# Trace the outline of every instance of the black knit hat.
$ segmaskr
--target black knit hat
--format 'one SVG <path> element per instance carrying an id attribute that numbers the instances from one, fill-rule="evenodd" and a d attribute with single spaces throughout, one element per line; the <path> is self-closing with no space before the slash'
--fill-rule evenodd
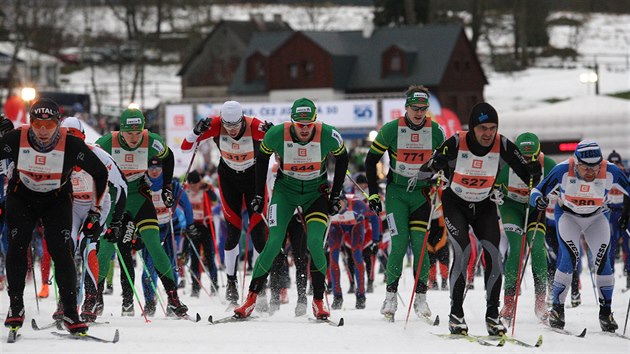
<path id="1" fill-rule="evenodd" d="M 364 174 L 360 174 L 356 176 L 356 183 L 359 184 L 368 183 L 366 176 Z"/>
<path id="2" fill-rule="evenodd" d="M 480 124 L 487 123 L 494 123 L 498 125 L 498 115 L 494 107 L 487 103 L 483 102 L 475 105 L 472 109 L 470 113 L 469 120 L 469 127 L 468 129 L 472 131 L 474 127 Z"/>
<path id="3" fill-rule="evenodd" d="M 199 173 L 195 170 L 194 170 L 190 172 L 187 177 L 187 182 L 193 184 L 198 183 L 201 181 L 201 177 Z"/>
<path id="4" fill-rule="evenodd" d="M 60 113 L 60 109 L 57 103 L 50 99 L 46 98 L 41 98 L 32 104 L 29 112 L 31 119 L 40 119 L 44 120 L 55 119 L 59 120 L 61 116 Z"/>
<path id="5" fill-rule="evenodd" d="M 617 163 L 621 163 L 622 161 L 622 159 L 619 153 L 617 153 L 614 149 L 609 155 L 607 159 L 610 162 L 615 164 Z"/>

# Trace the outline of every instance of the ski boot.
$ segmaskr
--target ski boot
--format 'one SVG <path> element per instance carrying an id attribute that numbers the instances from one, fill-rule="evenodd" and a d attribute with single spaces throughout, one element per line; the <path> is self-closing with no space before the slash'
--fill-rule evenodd
<path id="1" fill-rule="evenodd" d="M 89 322 L 95 322 L 97 317 L 96 311 L 97 301 L 97 296 L 92 294 L 87 294 L 82 306 L 82 311 L 80 317 L 82 321 Z"/>
<path id="2" fill-rule="evenodd" d="M 256 307 L 257 299 L 258 295 L 254 292 L 253 291 L 249 291 L 245 303 L 239 307 L 235 309 L 234 310 L 235 315 L 233 316 L 240 318 L 244 318 L 249 317 L 255 308 Z"/>
<path id="3" fill-rule="evenodd" d="M 548 313 L 548 319 L 549 325 L 553 328 L 563 329 L 565 325 L 564 306 L 563 304 L 553 304 L 551 308 Z"/>
<path id="4" fill-rule="evenodd" d="M 17 329 L 22 327 L 25 317 L 25 310 L 23 305 L 19 306 L 10 306 L 4 323 L 5 327 L 13 329 Z"/>
<path id="5" fill-rule="evenodd" d="M 381 308 L 380 313 L 385 316 L 385 318 L 393 322 L 394 316 L 397 309 L 397 292 L 393 292 L 387 291 L 386 293 L 386 297 Z"/>
<path id="6" fill-rule="evenodd" d="M 571 293 L 571 303 L 572 307 L 578 307 L 581 303 L 581 295 L 579 291 L 577 291 Z"/>
<path id="7" fill-rule="evenodd" d="M 448 283 L 447 279 L 443 278 L 441 284 L 441 290 L 448 290 Z"/>
<path id="8" fill-rule="evenodd" d="M 618 325 L 613 317 L 610 307 L 600 306 L 599 317 L 599 321 L 602 331 L 607 332 L 614 332 L 618 329 Z"/>
<path id="9" fill-rule="evenodd" d="M 431 311 L 426 300 L 426 293 L 415 292 L 415 300 L 413 305 L 414 311 L 418 317 L 423 317 L 427 318 L 431 317 Z"/>
<path id="10" fill-rule="evenodd" d="M 343 304 L 343 297 L 340 295 L 335 295 L 332 303 L 331 308 L 336 310 L 341 309 L 341 308 Z"/>
<path id="11" fill-rule="evenodd" d="M 302 295 L 298 296 L 298 299 L 295 310 L 295 316 L 297 317 L 305 315 L 307 310 L 307 299 L 305 295 Z"/>
<path id="12" fill-rule="evenodd" d="M 235 275 L 233 276 L 228 275 L 227 277 L 226 296 L 225 294 L 226 301 L 230 302 L 231 304 L 236 305 L 238 301 L 239 298 L 237 286 L 237 279 Z"/>
<path id="13" fill-rule="evenodd" d="M 506 328 L 500 320 L 499 316 L 495 317 L 486 316 L 486 328 L 490 336 L 501 336 L 505 335 L 506 331 Z"/>
<path id="14" fill-rule="evenodd" d="M 85 334 L 88 330 L 88 324 L 80 320 L 78 314 L 74 313 L 75 314 L 64 314 L 63 319 L 63 323 L 66 328 L 70 333 L 75 334 Z"/>
<path id="15" fill-rule="evenodd" d="M 54 312 L 52 316 L 53 320 L 58 321 L 62 321 L 63 319 L 64 311 L 64 307 L 60 300 L 57 303 L 57 308 L 55 312 Z"/>
<path id="16" fill-rule="evenodd" d="M 467 335 L 468 331 L 468 327 L 465 320 L 463 314 L 461 317 L 455 315 L 451 313 L 450 315 L 449 313 L 449 330 L 451 334 L 466 335 Z"/>
<path id="17" fill-rule="evenodd" d="M 312 303 L 312 307 L 313 313 L 316 319 L 325 320 L 330 316 L 330 313 L 324 308 L 323 299 L 313 299 Z"/>
<path id="18" fill-rule="evenodd" d="M 176 290 L 172 290 L 167 292 L 168 300 L 167 313 L 172 313 L 179 317 L 186 317 L 188 309 L 187 306 L 182 303 L 179 298 Z"/>
<path id="19" fill-rule="evenodd" d="M 129 301 L 130 300 L 123 300 L 123 302 L 121 308 L 121 316 L 126 317 L 133 317 L 135 314 L 133 300 Z"/>
<path id="20" fill-rule="evenodd" d="M 155 315 L 156 309 L 156 303 L 154 299 L 148 299 L 146 300 L 145 301 L 145 308 L 144 306 L 145 313 L 147 316 L 152 317 Z"/>
<path id="21" fill-rule="evenodd" d="M 358 309 L 365 309 L 366 305 L 366 296 L 363 294 L 358 294 L 360 295 L 356 295 L 356 301 L 355 308 Z"/>

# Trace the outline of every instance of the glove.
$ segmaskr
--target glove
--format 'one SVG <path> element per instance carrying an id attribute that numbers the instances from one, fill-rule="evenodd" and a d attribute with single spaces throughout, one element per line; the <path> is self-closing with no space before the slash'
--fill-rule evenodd
<path id="1" fill-rule="evenodd" d="M 4 136 L 6 133 L 14 129 L 14 126 L 12 121 L 4 116 L 5 115 L 0 115 L 0 137 Z"/>
<path id="2" fill-rule="evenodd" d="M 264 204 L 264 200 L 263 196 L 257 195 L 255 195 L 250 204 L 251 207 L 254 212 L 259 214 L 263 212 Z"/>
<path id="3" fill-rule="evenodd" d="M 628 221 L 630 217 L 630 214 L 626 213 L 622 213 L 618 221 L 618 223 L 620 230 L 626 230 L 628 226 Z"/>
<path id="4" fill-rule="evenodd" d="M 161 194 L 162 199 L 165 206 L 169 208 L 173 206 L 174 204 L 174 197 L 172 189 L 172 186 L 168 185 L 163 187 Z"/>
<path id="5" fill-rule="evenodd" d="M 446 170 L 448 167 L 448 163 L 449 161 L 447 156 L 443 154 L 437 154 L 432 158 L 431 163 L 431 167 L 432 171 L 436 173 L 441 170 Z"/>
<path id="6" fill-rule="evenodd" d="M 198 228 L 194 224 L 190 224 L 186 229 L 186 234 L 188 238 L 194 241 L 198 240 L 200 236 L 200 233 Z"/>
<path id="7" fill-rule="evenodd" d="M 377 214 L 381 212 L 382 210 L 382 205 L 379 194 L 373 194 L 369 196 L 368 200 L 370 209 L 377 213 Z"/>
<path id="8" fill-rule="evenodd" d="M 261 125 L 261 131 L 265 132 L 269 130 L 270 128 L 274 126 L 274 124 L 270 122 L 266 121 L 265 121 L 263 125 Z"/>
<path id="9" fill-rule="evenodd" d="M 100 223 L 100 212 L 90 209 L 84 222 L 82 231 L 85 236 L 91 239 L 97 239 L 100 235 L 102 229 Z"/>
<path id="10" fill-rule="evenodd" d="M 197 122 L 196 126 L 193 129 L 193 133 L 196 135 L 200 135 L 209 129 L 211 123 L 211 119 L 212 118 L 208 117 L 206 118 L 201 120 Z"/>
<path id="11" fill-rule="evenodd" d="M 543 196 L 537 196 L 535 200 L 535 205 L 537 210 L 540 211 L 545 211 L 547 206 L 548 206 L 548 198 Z"/>
<path id="12" fill-rule="evenodd" d="M 541 164 L 537 161 L 529 161 L 526 166 L 529 173 L 532 179 L 533 183 L 533 185 L 537 185 L 540 181 L 542 174 L 542 168 Z"/>
<path id="13" fill-rule="evenodd" d="M 341 201 L 341 197 L 342 196 L 339 195 L 335 196 L 330 196 L 328 200 L 328 214 L 331 216 L 338 214 L 341 211 L 342 207 Z"/>
<path id="14" fill-rule="evenodd" d="M 109 227 L 106 233 L 105 233 L 104 237 L 108 242 L 115 243 L 117 242 L 121 235 L 123 226 L 121 220 L 110 221 Z"/>
<path id="15" fill-rule="evenodd" d="M 373 241 L 370 247 L 370 252 L 371 250 L 372 255 L 376 255 L 379 249 L 380 243 L 381 241 L 379 240 L 377 241 Z"/>

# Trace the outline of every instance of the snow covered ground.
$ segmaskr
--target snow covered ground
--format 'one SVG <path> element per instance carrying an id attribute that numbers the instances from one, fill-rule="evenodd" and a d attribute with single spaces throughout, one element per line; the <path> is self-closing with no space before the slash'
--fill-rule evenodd
<path id="1" fill-rule="evenodd" d="M 336 328 L 323 324 L 313 323 L 306 318 L 313 318 L 310 308 L 306 316 L 295 318 L 294 313 L 296 295 L 294 287 L 289 289 L 290 303 L 282 306 L 274 316 L 253 312 L 259 318 L 246 322 L 211 325 L 206 322 L 208 316 L 213 315 L 215 319 L 231 315 L 217 297 L 208 297 L 202 290 L 200 298 L 190 298 L 190 285 L 181 296 L 183 302 L 188 305 L 190 314 L 198 312 L 203 320 L 198 323 L 166 318 L 160 307 L 149 324 L 144 322 L 136 303 L 136 316 L 122 318 L 120 314 L 121 302 L 118 280 L 118 268 L 115 277 L 115 295 L 105 296 L 105 313 L 99 320 L 111 323 L 90 328 L 89 334 L 112 339 L 115 328 L 120 330 L 120 341 L 116 344 L 104 344 L 56 338 L 46 331 L 33 331 L 29 324 L 32 317 L 41 325 L 48 323 L 55 308 L 54 294 L 40 302 L 41 313 L 37 315 L 32 284 L 27 282 L 25 295 L 26 311 L 25 327 L 21 329 L 21 337 L 16 344 L 5 344 L 6 332 L 0 335 L 0 353 L 198 353 L 206 352 L 279 353 L 472 353 L 476 352 L 545 353 L 629 353 L 630 341 L 601 334 L 597 318 L 598 310 L 594 297 L 588 272 L 582 274 L 582 305 L 576 308 L 566 307 L 566 329 L 577 332 L 587 327 L 587 336 L 582 339 L 554 333 L 537 322 L 533 309 L 534 298 L 532 278 L 529 272 L 524 282 L 522 295 L 519 301 L 515 337 L 533 344 L 542 333 L 543 345 L 539 348 L 527 348 L 508 343 L 503 348 L 492 348 L 462 340 L 444 340 L 431 333 L 448 333 L 449 296 L 447 291 L 428 291 L 428 301 L 434 315 L 440 315 L 441 323 L 436 327 L 430 327 L 412 312 L 406 330 L 404 321 L 413 283 L 411 269 L 406 267 L 400 282 L 400 293 L 407 307 L 399 301 L 396 324 L 385 322 L 379 312 L 385 291 L 382 281 L 382 274 L 378 274 L 374 293 L 367 295 L 367 309 L 354 310 L 354 295 L 344 294 L 344 309 L 331 312 L 334 319 L 344 318 L 345 326 Z M 485 335 L 485 296 L 482 277 L 476 277 L 474 290 L 469 290 L 464 308 L 471 334 Z M 613 310 L 622 332 L 629 292 L 620 293 L 625 282 L 618 267 L 616 280 L 618 285 L 614 292 Z M 0 313 L 4 315 L 9 304 L 5 290 L 0 295 Z M 342 277 L 343 286 L 347 291 L 347 278 Z M 208 288 L 209 282 L 206 276 L 203 281 Z"/>

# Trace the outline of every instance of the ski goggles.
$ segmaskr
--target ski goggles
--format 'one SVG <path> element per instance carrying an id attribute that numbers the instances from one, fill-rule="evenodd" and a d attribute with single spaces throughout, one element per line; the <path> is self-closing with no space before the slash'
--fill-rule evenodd
<path id="1" fill-rule="evenodd" d="M 407 106 L 410 107 L 413 111 L 417 112 L 420 111 L 424 112 L 425 111 L 430 107 L 428 106 L 420 106 L 411 105 Z"/>
<path id="2" fill-rule="evenodd" d="M 315 125 L 315 121 L 298 121 L 292 120 L 292 123 L 298 128 L 302 129 L 306 128 L 310 128 L 314 126 Z"/>
<path id="3" fill-rule="evenodd" d="M 31 120 L 31 125 L 34 129 L 39 130 L 43 128 L 47 130 L 52 130 L 56 129 L 59 123 L 57 120 L 53 119 L 36 119 L 36 118 Z"/>

